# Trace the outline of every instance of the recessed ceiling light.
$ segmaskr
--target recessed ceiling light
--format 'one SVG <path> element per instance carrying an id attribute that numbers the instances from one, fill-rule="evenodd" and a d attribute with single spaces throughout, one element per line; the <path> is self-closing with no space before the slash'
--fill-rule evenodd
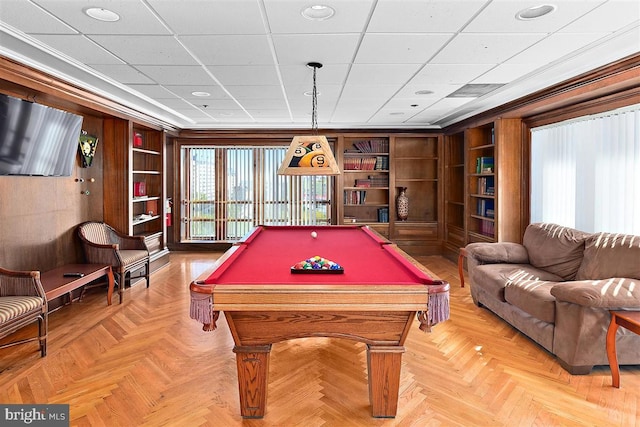
<path id="1" fill-rule="evenodd" d="M 433 94 L 434 92 L 430 90 L 419 90 L 414 93 L 417 95 L 426 95 Z"/>
<path id="2" fill-rule="evenodd" d="M 309 96 L 309 97 L 313 96 L 313 92 L 311 91 L 305 91 L 304 94 L 305 96 Z M 317 96 L 320 96 L 322 92 L 318 91 L 316 93 Z"/>
<path id="3" fill-rule="evenodd" d="M 302 9 L 301 12 L 302 16 L 310 20 L 318 21 L 322 21 L 331 18 L 335 13 L 335 9 L 329 6 L 323 5 L 311 5 L 313 6 L 308 6 Z"/>
<path id="4" fill-rule="evenodd" d="M 115 22 L 119 20 L 120 16 L 116 13 L 110 10 L 102 8 L 95 7 L 92 7 L 84 9 L 84 13 L 90 17 L 94 19 L 106 22 Z"/>
<path id="5" fill-rule="evenodd" d="M 524 9 L 520 11 L 516 14 L 516 18 L 520 20 L 531 20 L 536 19 L 551 13 L 556 10 L 556 6 L 551 4 L 542 4 L 544 5 L 535 6 Z"/>
<path id="6" fill-rule="evenodd" d="M 191 93 L 193 96 L 200 97 L 207 97 L 211 95 L 210 93 L 202 91 L 195 91 Z"/>

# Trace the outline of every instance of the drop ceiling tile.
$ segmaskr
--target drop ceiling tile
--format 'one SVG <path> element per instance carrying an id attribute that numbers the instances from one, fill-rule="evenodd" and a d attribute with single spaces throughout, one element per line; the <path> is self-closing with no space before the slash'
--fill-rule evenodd
<path id="1" fill-rule="evenodd" d="M 201 66 L 167 66 L 145 65 L 140 65 L 135 67 L 143 73 L 155 81 L 160 84 L 173 85 L 182 85 L 186 84 L 193 85 L 214 85 L 215 81 L 211 77 Z"/>
<path id="2" fill-rule="evenodd" d="M 341 100 L 356 100 L 368 102 L 372 100 L 380 100 L 384 102 L 396 93 L 402 85 L 391 85 L 369 84 L 367 85 L 347 85 L 345 86 L 341 96 Z"/>
<path id="3" fill-rule="evenodd" d="M 399 32 L 403 33 L 412 32 L 428 32 L 432 33 L 439 32 L 458 32 L 489 0 L 456 1 L 446 0 L 432 1 L 378 0 L 377 5 L 367 29 L 371 32 Z"/>
<path id="4" fill-rule="evenodd" d="M 231 95 L 233 97 L 237 99 L 283 99 L 284 95 L 280 86 L 255 86 L 244 85 L 240 86 L 225 86 L 225 88 Z"/>
<path id="5" fill-rule="evenodd" d="M 248 114 L 250 115 L 257 121 L 269 120 L 270 121 L 274 119 L 279 120 L 285 118 L 290 120 L 290 115 L 288 110 L 284 109 L 247 109 Z"/>
<path id="6" fill-rule="evenodd" d="M 86 34 L 126 34 L 130 36 L 136 34 L 170 34 L 164 26 L 145 5 L 142 1 L 121 0 L 113 1 L 105 0 L 83 1 L 57 0 L 34 0 L 34 1 L 60 19 L 75 28 L 80 32 Z M 89 17 L 82 11 L 88 7 L 101 7 L 117 13 L 121 18 L 115 22 L 104 22 Z"/>
<path id="7" fill-rule="evenodd" d="M 336 12 L 332 18 L 321 21 L 313 21 L 303 17 L 301 13 L 304 8 L 315 3 L 296 0 L 266 0 L 264 4 L 270 30 L 274 34 L 300 34 L 349 33 L 358 33 L 364 30 L 373 2 L 372 0 L 322 0 L 320 4 L 332 7 Z"/>
<path id="8" fill-rule="evenodd" d="M 484 84 L 499 83 L 509 83 L 533 71 L 537 68 L 537 64 L 510 64 L 504 63 L 497 66 L 472 81 L 472 83 Z"/>
<path id="9" fill-rule="evenodd" d="M 601 33 L 588 33 L 584 34 L 562 33 L 557 33 L 549 36 L 529 48 L 509 59 L 504 63 L 523 64 L 535 64 L 539 66 L 547 64 L 582 48 L 602 37 L 607 34 Z"/>
<path id="10" fill-rule="evenodd" d="M 245 84 L 252 85 L 277 85 L 281 83 L 275 65 L 246 65 L 244 66 L 209 66 L 207 67 L 216 78 L 223 85 L 241 85 Z"/>
<path id="11" fill-rule="evenodd" d="M 199 99 L 204 102 L 204 101 L 214 99 L 230 99 L 230 97 L 220 86 L 214 85 L 165 85 L 166 90 L 180 97 L 187 98 Z M 192 95 L 193 92 L 205 92 L 210 94 L 209 96 L 199 97 Z"/>
<path id="12" fill-rule="evenodd" d="M 274 97 L 270 99 L 262 99 L 240 98 L 238 100 L 244 109 L 248 110 L 250 109 L 259 110 L 287 110 L 287 105 L 283 98 Z"/>
<path id="13" fill-rule="evenodd" d="M 462 31 L 466 33 L 532 33 L 541 32 L 548 33 L 557 31 L 568 23 L 582 16 L 607 0 L 555 0 L 549 3 L 556 5 L 557 9 L 552 13 L 537 19 L 524 21 L 518 19 L 514 16 L 521 10 L 537 5 L 528 0 L 494 0 Z"/>
<path id="14" fill-rule="evenodd" d="M 78 33 L 74 29 L 33 3 L 22 0 L 3 0 L 0 4 L 0 16 L 3 21 L 8 23 L 16 29 L 25 33 L 38 34 L 74 34 Z"/>
<path id="15" fill-rule="evenodd" d="M 453 37 L 452 33 L 450 34 L 366 34 L 363 39 L 354 62 L 361 63 L 377 64 L 382 63 L 423 64 L 429 60 L 449 39 Z"/>
<path id="16" fill-rule="evenodd" d="M 409 119 L 408 122 L 420 123 L 421 122 L 433 123 L 437 119 L 450 113 L 454 110 L 461 107 L 471 101 L 475 100 L 475 98 L 443 98 L 429 107 L 429 109 L 422 112 Z"/>
<path id="17" fill-rule="evenodd" d="M 610 0 L 560 29 L 559 32 L 587 33 L 588 32 L 612 32 L 631 24 L 640 20 L 640 3 L 636 0 Z"/>
<path id="18" fill-rule="evenodd" d="M 132 89 L 141 93 L 153 99 L 159 100 L 164 99 L 169 99 L 176 98 L 176 95 L 166 90 L 163 86 L 155 84 L 129 84 L 128 86 Z"/>
<path id="19" fill-rule="evenodd" d="M 274 35 L 272 36 L 276 59 L 278 64 L 283 65 L 293 65 L 305 66 L 309 62 L 319 62 L 325 65 L 332 64 L 346 64 L 352 62 L 355 55 L 359 39 L 359 34 L 315 34 L 313 35 L 301 34 L 299 35 Z"/>
<path id="20" fill-rule="evenodd" d="M 132 84 L 150 84 L 154 82 L 152 80 L 134 68 L 128 65 L 118 64 L 87 64 L 92 68 L 117 82 L 129 85 Z"/>
<path id="21" fill-rule="evenodd" d="M 178 38 L 204 65 L 267 65 L 274 64 L 267 35 L 185 35 Z"/>
<path id="22" fill-rule="evenodd" d="M 232 111 L 241 111 L 242 107 L 238 103 L 238 102 L 232 99 L 213 99 L 205 102 L 193 102 L 193 104 L 208 111 L 211 110 L 222 110 L 231 112 Z M 202 107 L 203 105 L 207 105 L 207 107 Z"/>
<path id="23" fill-rule="evenodd" d="M 172 36 L 139 36 L 135 37 L 120 35 L 93 35 L 89 37 L 103 47 L 128 63 L 134 65 L 168 65 L 172 64 L 191 65 L 197 65 L 197 63 Z"/>
<path id="24" fill-rule="evenodd" d="M 307 107 L 310 109 L 312 105 L 312 97 L 304 94 L 308 91 L 312 91 L 309 86 L 301 85 L 292 85 L 290 86 L 286 86 L 286 92 L 290 105 L 295 106 L 302 106 Z M 323 85 L 322 87 L 318 86 L 318 91 L 317 100 L 319 109 L 326 105 L 330 105 L 336 102 L 341 92 L 343 86 L 337 85 Z"/>
<path id="25" fill-rule="evenodd" d="M 403 99 L 415 99 L 419 101 L 423 99 L 427 99 L 442 98 L 447 96 L 462 87 L 463 83 L 455 84 L 442 84 L 444 83 L 436 84 L 414 84 L 413 81 L 411 83 L 406 85 L 395 94 L 394 98 Z M 426 94 L 418 94 L 415 92 L 426 90 L 433 92 Z"/>
<path id="26" fill-rule="evenodd" d="M 161 17 L 175 34 L 264 34 L 265 30 L 260 9 L 259 2 L 255 1 L 221 0 L 212 1 L 192 0 L 148 0 L 149 4 Z"/>
<path id="27" fill-rule="evenodd" d="M 449 64 L 467 64 L 471 63 L 484 64 L 497 64 L 506 60 L 532 45 L 543 38 L 546 34 L 511 34 L 507 37 L 503 34 L 477 34 L 466 33 L 462 34 L 458 34 L 430 63 Z"/>
<path id="28" fill-rule="evenodd" d="M 82 63 L 89 64 L 123 64 L 123 61 L 107 51 L 99 47 L 93 42 L 84 36 L 80 35 L 43 34 L 33 36 L 48 46 Z"/>
<path id="29" fill-rule="evenodd" d="M 192 104 L 182 99 L 176 98 L 172 99 L 163 99 L 159 102 L 167 107 L 171 109 L 187 109 L 194 108 Z"/>
<path id="30" fill-rule="evenodd" d="M 420 65 L 416 64 L 353 64 L 347 80 L 347 86 L 360 85 L 384 84 L 388 85 L 397 84 L 404 84 L 420 69 Z"/>
<path id="31" fill-rule="evenodd" d="M 476 78 L 486 72 L 494 66 L 491 64 L 427 64 L 409 81 L 413 85 L 423 85 L 428 86 L 431 84 L 465 84 Z"/>
<path id="32" fill-rule="evenodd" d="M 297 65 L 280 65 L 279 68 L 282 79 L 285 86 L 298 85 L 296 86 L 304 85 L 308 90 L 312 88 L 313 80 L 313 70 L 305 65 L 295 64 Z M 345 81 L 349 70 L 349 64 L 323 64 L 323 67 L 317 70 L 316 75 L 317 86 L 326 85 L 340 85 Z"/>

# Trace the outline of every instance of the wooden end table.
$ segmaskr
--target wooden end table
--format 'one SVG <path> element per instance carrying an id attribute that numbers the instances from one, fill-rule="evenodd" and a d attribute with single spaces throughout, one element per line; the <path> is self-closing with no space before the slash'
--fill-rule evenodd
<path id="1" fill-rule="evenodd" d="M 464 278 L 464 259 L 467 255 L 467 252 L 465 248 L 460 248 L 458 260 L 458 268 L 460 279 L 460 283 L 461 287 L 465 287 Z"/>
<path id="2" fill-rule="evenodd" d="M 106 276 L 108 280 L 107 304 L 111 305 L 112 296 L 114 288 L 114 276 L 110 265 L 92 264 L 67 264 L 41 274 L 41 281 L 48 301 L 61 296 L 81 287 L 95 280 Z M 81 273 L 82 277 L 66 277 L 64 273 Z"/>
<path id="3" fill-rule="evenodd" d="M 619 367 L 617 359 L 616 344 L 616 335 L 618 327 L 621 326 L 639 335 L 640 335 L 640 311 L 610 311 L 611 315 L 611 321 L 607 332 L 606 341 L 606 349 L 612 376 L 612 386 L 618 388 L 620 387 L 620 378 Z"/>

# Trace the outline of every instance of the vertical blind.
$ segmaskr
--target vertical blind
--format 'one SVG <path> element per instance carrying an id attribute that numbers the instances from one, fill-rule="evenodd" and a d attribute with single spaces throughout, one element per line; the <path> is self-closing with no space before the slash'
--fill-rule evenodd
<path id="1" fill-rule="evenodd" d="M 243 146 L 217 146 L 213 147 L 183 146 L 181 150 L 182 177 L 181 242 L 204 241 L 236 241 L 257 225 L 300 225 L 331 224 L 330 188 L 331 182 L 329 176 L 277 176 L 277 171 L 286 153 L 287 147 Z"/>
<path id="2" fill-rule="evenodd" d="M 640 104 L 630 107 L 532 129 L 531 156 L 531 222 L 552 222 L 590 232 L 604 231 L 618 233 L 640 234 Z"/>

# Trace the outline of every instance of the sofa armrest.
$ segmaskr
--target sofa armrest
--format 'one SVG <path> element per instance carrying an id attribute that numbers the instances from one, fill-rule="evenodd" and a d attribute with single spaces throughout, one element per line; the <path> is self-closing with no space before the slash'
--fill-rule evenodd
<path id="1" fill-rule="evenodd" d="M 493 264 L 500 263 L 523 264 L 528 264 L 529 260 L 528 253 L 525 247 L 521 244 L 509 242 L 496 242 L 494 243 L 470 243 L 465 247 L 468 257 L 473 258 L 477 264 Z"/>
<path id="2" fill-rule="evenodd" d="M 574 281 L 562 282 L 552 287 L 551 294 L 555 297 L 557 301 L 562 301 L 588 307 L 598 307 L 607 309 L 626 308 L 640 308 L 640 281 L 635 279 L 623 278 L 610 278 L 612 279 Z"/>

